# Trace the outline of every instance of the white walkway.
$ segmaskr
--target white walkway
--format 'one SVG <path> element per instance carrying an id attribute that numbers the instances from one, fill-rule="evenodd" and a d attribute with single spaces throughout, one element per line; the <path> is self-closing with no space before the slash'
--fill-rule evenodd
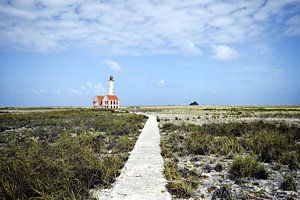
<path id="1" fill-rule="evenodd" d="M 138 200 L 158 200 L 171 199 L 171 196 L 168 192 L 165 186 L 166 185 L 166 181 L 163 175 L 163 159 L 159 152 L 161 152 L 159 144 L 160 144 L 160 138 L 159 131 L 157 123 L 155 116 L 148 116 L 149 118 L 146 123 L 136 143 L 134 148 L 131 153 L 129 158 L 124 167 L 120 175 L 117 179 L 112 188 L 103 191 L 97 194 L 97 199 L 104 200 L 108 199 L 108 200 L 112 199 L 117 200 L 117 199 Z"/>

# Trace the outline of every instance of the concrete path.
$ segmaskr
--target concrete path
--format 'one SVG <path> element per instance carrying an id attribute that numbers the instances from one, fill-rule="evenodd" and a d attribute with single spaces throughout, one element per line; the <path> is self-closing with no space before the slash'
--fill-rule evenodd
<path id="1" fill-rule="evenodd" d="M 157 122 L 156 117 L 150 115 L 136 143 L 134 148 L 131 153 L 129 158 L 116 181 L 111 189 L 104 190 L 95 195 L 97 199 L 111 199 L 118 200 L 116 199 L 139 200 L 145 199 L 154 200 L 160 200 L 171 199 L 171 196 L 168 192 L 165 186 L 166 185 L 166 181 L 163 175 L 163 159 L 160 153 L 161 151 L 159 144 L 160 144 L 160 136 Z"/>

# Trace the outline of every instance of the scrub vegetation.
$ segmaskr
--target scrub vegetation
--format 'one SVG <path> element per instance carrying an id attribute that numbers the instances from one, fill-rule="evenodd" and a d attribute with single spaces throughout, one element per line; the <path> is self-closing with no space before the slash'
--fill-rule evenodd
<path id="1" fill-rule="evenodd" d="M 167 186 L 170 192 L 177 198 L 200 198 L 204 199 L 211 198 L 221 198 L 222 194 L 227 194 L 222 198 L 231 199 L 267 198 L 287 199 L 295 199 L 299 198 L 300 141 L 300 127 L 295 117 L 296 123 L 290 123 L 278 121 L 272 121 L 262 118 L 258 121 L 256 118 L 252 120 L 221 123 L 216 120 L 212 120 L 208 123 L 202 124 L 192 123 L 204 117 L 200 115 L 192 122 L 193 116 L 182 118 L 181 122 L 178 122 L 180 117 L 173 118 L 173 114 L 169 109 L 167 112 L 172 114 L 168 116 L 164 110 L 160 110 L 160 114 L 161 144 L 162 152 L 165 162 L 165 175 L 169 182 Z M 275 112 L 280 112 L 284 113 L 284 110 L 279 109 Z M 264 112 L 264 108 L 259 108 L 259 112 Z M 297 107 L 290 109 L 299 111 Z M 296 117 L 300 113 L 294 113 Z M 232 107 L 229 112 L 234 109 Z"/>
<path id="2" fill-rule="evenodd" d="M 109 111 L 102 111 L 90 109 L 46 109 L 51 111 L 44 112 L 40 108 L 38 112 L 30 112 L 31 109 L 23 109 L 29 112 L 24 112 L 10 108 L 0 113 L 0 199 L 89 199 L 89 190 L 96 187 L 109 187 L 118 175 L 128 157 L 128 153 L 133 149 L 136 140 L 146 120 L 145 116 Z"/>

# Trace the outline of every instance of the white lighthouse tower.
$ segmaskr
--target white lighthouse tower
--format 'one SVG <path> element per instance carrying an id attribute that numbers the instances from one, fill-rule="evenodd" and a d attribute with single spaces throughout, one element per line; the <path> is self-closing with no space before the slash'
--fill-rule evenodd
<path id="1" fill-rule="evenodd" d="M 109 79 L 109 84 L 108 82 L 109 86 L 109 91 L 108 95 L 115 95 L 114 92 L 114 81 L 113 76 L 110 76 Z"/>
<path id="2" fill-rule="evenodd" d="M 114 80 L 113 76 L 110 76 L 108 82 L 109 90 L 108 95 L 102 96 L 95 96 L 93 100 L 93 106 L 94 108 L 105 109 L 116 109 L 120 108 L 120 102 L 119 98 L 115 95 L 114 90 Z"/>

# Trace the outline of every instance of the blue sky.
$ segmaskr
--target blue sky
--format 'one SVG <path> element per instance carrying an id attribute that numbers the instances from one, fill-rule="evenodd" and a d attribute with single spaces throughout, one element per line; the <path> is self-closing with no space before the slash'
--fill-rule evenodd
<path id="1" fill-rule="evenodd" d="M 112 74 L 115 78 L 115 92 L 120 97 L 122 105 L 183 105 L 195 101 L 205 105 L 222 104 L 220 105 L 300 104 L 300 0 L 288 0 L 265 1 L 257 0 L 188 0 L 158 1 L 132 0 L 124 1 L 68 0 L 64 1 L 58 0 L 45 1 L 31 0 L 18 1 L 14 0 L 0 1 L 0 106 L 91 106 L 93 96 L 106 94 L 108 77 Z"/>

